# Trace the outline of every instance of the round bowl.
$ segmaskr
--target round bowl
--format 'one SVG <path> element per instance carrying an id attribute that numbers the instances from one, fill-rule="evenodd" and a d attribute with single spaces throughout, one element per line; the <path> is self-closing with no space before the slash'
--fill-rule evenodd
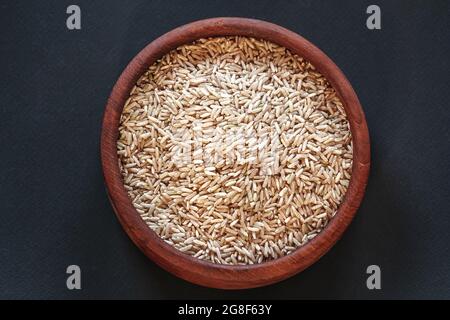
<path id="1" fill-rule="evenodd" d="M 120 222 L 129 236 L 142 252 L 162 268 L 183 279 L 196 284 L 214 288 L 235 289 L 258 287 L 281 281 L 309 267 L 330 249 L 342 235 L 356 213 L 364 194 L 370 168 L 370 149 L 368 129 L 363 111 L 354 90 L 344 75 L 328 56 L 304 38 L 293 32 L 274 24 L 258 20 L 239 18 L 214 18 L 194 22 L 175 29 L 158 38 L 149 44 L 130 62 L 117 81 L 108 100 L 104 114 L 101 138 L 101 158 L 105 181 L 111 203 Z M 154 62 L 165 54 L 181 45 L 192 42 L 200 38 L 234 35 L 253 37 L 267 40 L 287 48 L 296 54 L 310 61 L 328 80 L 339 96 L 345 108 L 353 138 L 353 163 L 351 180 L 346 195 L 335 216 L 324 229 L 316 237 L 287 256 L 259 264 L 234 266 L 216 264 L 198 259 L 181 252 L 165 242 L 147 226 L 133 206 L 124 186 L 118 163 L 116 144 L 118 137 L 119 122 L 122 110 L 132 88 L 138 79 Z"/>

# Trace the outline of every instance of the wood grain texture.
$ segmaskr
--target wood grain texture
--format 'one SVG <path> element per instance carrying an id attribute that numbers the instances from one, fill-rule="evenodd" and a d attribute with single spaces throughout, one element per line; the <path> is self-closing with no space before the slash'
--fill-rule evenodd
<path id="1" fill-rule="evenodd" d="M 341 236 L 352 220 L 359 206 L 364 194 L 370 167 L 370 146 L 368 130 L 364 114 L 356 94 L 347 79 L 337 66 L 319 49 L 299 35 L 277 25 L 258 20 L 239 18 L 214 18 L 194 22 L 175 29 L 158 38 L 145 47 L 129 64 L 118 79 L 108 100 L 104 114 L 101 138 L 101 157 L 105 181 L 112 206 L 122 226 L 132 240 L 147 256 L 164 269 L 185 280 L 204 286 L 227 289 L 239 289 L 263 286 L 283 280 L 303 270 L 315 262 L 331 248 Z M 353 149 L 354 158 L 350 183 L 345 197 L 336 215 L 319 235 L 289 255 L 262 264 L 240 266 L 220 265 L 198 259 L 183 253 L 166 243 L 147 226 L 133 206 L 124 187 L 118 164 L 118 159 L 116 146 L 120 116 L 125 102 L 132 88 L 140 76 L 159 58 L 171 50 L 183 44 L 190 43 L 202 37 L 238 35 L 265 39 L 285 47 L 308 60 L 325 76 L 341 98 L 348 117 L 353 138 Z"/>

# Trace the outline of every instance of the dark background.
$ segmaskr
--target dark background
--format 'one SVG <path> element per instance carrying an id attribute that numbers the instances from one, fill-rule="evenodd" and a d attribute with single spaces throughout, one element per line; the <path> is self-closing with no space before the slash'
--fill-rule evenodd
<path id="1" fill-rule="evenodd" d="M 450 3 L 446 1 L 210 1 L 179 1 L 163 0 L 141 1 L 0 1 L 0 298 L 75 298 L 204 298 L 364 298 L 450 298 L 450 221 L 449 202 L 450 46 Z M 354 221 L 338 244 L 317 263 L 302 273 L 276 285 L 244 291 L 226 291 L 203 288 L 183 281 L 162 270 L 144 256 L 127 237 L 114 215 L 105 192 L 99 155 L 99 145 L 102 115 L 107 98 L 117 78 L 131 58 L 156 37 L 184 23 L 215 16 L 237 16 L 257 18 L 277 23 L 304 36 L 328 54 L 345 73 L 359 96 L 367 118 L 372 142 L 372 168 L 366 195 Z M 73 263 L 82 268 L 82 291 L 69 291 L 66 287 L 66 267 Z M 80 5 L 82 14 L 82 31 L 69 31 L 66 27 L 66 7 L 71 4 Z M 380 265 L 382 273 L 382 290 L 369 291 L 366 287 L 366 267 L 372 264 Z M 371 31 L 366 28 L 366 7 L 374 3 L 382 9 L 382 30 Z"/>

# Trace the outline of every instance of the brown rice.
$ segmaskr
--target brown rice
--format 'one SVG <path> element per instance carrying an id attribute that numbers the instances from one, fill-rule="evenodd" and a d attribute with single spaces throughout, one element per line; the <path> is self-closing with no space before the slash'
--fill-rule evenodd
<path id="1" fill-rule="evenodd" d="M 352 139 L 345 113 L 341 102 L 327 80 L 308 62 L 282 47 L 266 41 L 243 37 L 221 37 L 199 40 L 172 51 L 152 65 L 138 81 L 124 107 L 119 130 L 120 134 L 117 144 L 120 166 L 126 188 L 134 206 L 148 226 L 167 242 L 181 251 L 198 258 L 221 264 L 254 264 L 286 255 L 316 236 L 336 213 L 349 185 L 352 163 Z"/>

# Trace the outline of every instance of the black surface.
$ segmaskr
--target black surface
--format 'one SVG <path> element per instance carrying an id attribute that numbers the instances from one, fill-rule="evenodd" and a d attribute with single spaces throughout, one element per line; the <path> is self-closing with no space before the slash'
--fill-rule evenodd
<path id="1" fill-rule="evenodd" d="M 371 31 L 366 28 L 366 9 L 373 1 L 169 1 L 78 1 L 0 1 L 0 8 L 0 122 L 0 298 L 351 298 L 450 298 L 449 126 L 450 4 L 446 1 L 375 1 L 382 8 L 382 30 Z M 114 215 L 105 193 L 99 157 L 99 139 L 104 106 L 113 84 L 130 59 L 150 41 L 177 26 L 192 21 L 213 16 L 239 16 L 263 19 L 282 25 L 304 36 L 326 52 L 346 74 L 358 94 L 366 114 L 372 142 L 372 166 L 367 193 L 356 218 L 340 242 L 315 265 L 293 278 L 269 287 L 242 291 L 225 291 L 203 288 L 185 282 L 162 270 L 144 256 L 126 236 Z M 77 263 L 82 269 L 82 291 L 66 290 L 66 266 Z M 69 31 L 66 27 L 66 7 L 78 3 L 82 12 L 82 31 Z M 382 291 L 369 291 L 366 287 L 366 266 L 378 264 L 382 271 Z"/>

